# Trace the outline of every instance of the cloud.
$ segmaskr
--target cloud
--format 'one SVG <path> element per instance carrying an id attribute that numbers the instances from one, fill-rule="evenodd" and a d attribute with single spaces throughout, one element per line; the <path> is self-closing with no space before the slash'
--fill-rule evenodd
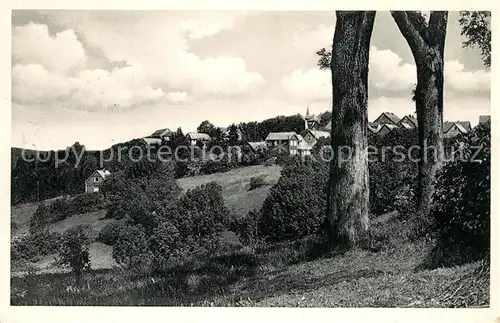
<path id="1" fill-rule="evenodd" d="M 161 89 L 154 89 L 144 82 L 142 70 L 132 67 L 116 68 L 110 72 L 106 70 L 85 70 L 78 73 L 74 76 L 67 76 L 46 70 L 43 66 L 36 64 L 25 65 L 17 64 L 13 67 L 12 75 L 13 83 L 12 93 L 14 102 L 25 104 L 58 104 L 62 106 L 86 110 L 110 109 L 115 108 L 132 107 L 162 99 L 165 95 Z"/>
<path id="2" fill-rule="evenodd" d="M 326 100 L 331 98 L 331 73 L 328 71 L 320 70 L 317 68 L 312 68 L 305 71 L 301 70 L 297 70 L 286 76 L 281 80 L 281 85 L 288 99 L 305 102 L 309 102 L 321 100 Z"/>
<path id="3" fill-rule="evenodd" d="M 369 73 L 369 81 L 372 86 L 378 89 L 404 92 L 405 94 L 409 93 L 408 89 L 412 89 L 416 81 L 416 66 L 402 62 L 402 58 L 395 53 L 389 50 L 380 50 L 373 45 L 370 50 Z"/>
<path id="4" fill-rule="evenodd" d="M 416 65 L 404 63 L 399 55 L 389 50 L 380 50 L 372 45 L 370 52 L 369 72 L 368 76 L 370 97 L 375 93 L 375 97 L 386 96 L 408 98 L 417 81 L 416 76 Z M 281 87 L 290 99 L 307 101 L 328 100 L 331 96 L 331 88 L 330 72 L 322 71 L 317 68 L 306 70 L 296 70 L 283 77 L 281 81 Z M 461 96 L 475 94 L 490 94 L 490 73 L 484 70 L 467 71 L 464 65 L 457 61 L 446 61 L 445 66 L 445 91 L 448 96 Z"/>
<path id="5" fill-rule="evenodd" d="M 185 102 L 188 98 L 188 96 L 186 92 L 170 92 L 165 95 L 165 96 L 167 100 L 173 103 L 181 103 Z"/>
<path id="6" fill-rule="evenodd" d="M 121 12 L 112 15 L 114 17 L 83 13 L 69 17 L 56 15 L 54 19 L 59 19 L 64 23 L 76 27 L 90 45 L 101 49 L 104 54 L 112 61 L 123 61 L 132 66 L 139 65 L 144 69 L 146 77 L 151 84 L 158 84 L 162 89 L 174 88 L 179 91 L 197 95 L 232 95 L 245 93 L 256 85 L 261 85 L 265 83 L 263 77 L 258 73 L 249 71 L 244 60 L 240 57 L 220 56 L 204 58 L 191 52 L 189 44 L 191 38 L 198 38 L 211 36 L 225 29 L 231 28 L 241 13 L 219 13 L 215 15 L 199 13 L 173 13 L 168 11 L 144 14 Z"/>
<path id="7" fill-rule="evenodd" d="M 26 25 L 14 27 L 12 40 L 13 58 L 14 63 L 25 64 L 38 64 L 50 71 L 61 72 L 66 72 L 75 67 L 80 66 L 85 63 L 85 52 L 82 43 L 78 40 L 74 31 L 70 29 L 68 29 L 58 33 L 54 36 L 49 35 L 49 31 L 47 25 L 30 23 Z"/>
<path id="8" fill-rule="evenodd" d="M 464 65 L 457 61 L 454 60 L 445 62 L 445 83 L 450 91 L 462 93 L 466 92 L 470 93 L 481 92 L 490 92 L 490 73 L 484 70 L 466 71 Z"/>

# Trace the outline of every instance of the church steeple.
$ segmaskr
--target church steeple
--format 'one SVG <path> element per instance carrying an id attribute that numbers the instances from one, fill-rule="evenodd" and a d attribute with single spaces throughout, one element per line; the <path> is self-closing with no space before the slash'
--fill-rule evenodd
<path id="1" fill-rule="evenodd" d="M 308 119 L 310 118 L 309 107 L 307 107 L 306 112 L 305 118 Z"/>

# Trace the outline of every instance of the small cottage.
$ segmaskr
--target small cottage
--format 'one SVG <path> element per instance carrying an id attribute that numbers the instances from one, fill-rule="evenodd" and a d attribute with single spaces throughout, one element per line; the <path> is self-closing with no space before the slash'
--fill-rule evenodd
<path id="1" fill-rule="evenodd" d="M 314 130 L 308 129 L 304 136 L 304 140 L 311 145 L 314 146 L 319 139 L 322 138 L 328 138 L 330 137 L 330 133 L 326 131 L 325 131 Z"/>
<path id="2" fill-rule="evenodd" d="M 443 137 L 446 138 L 452 138 L 458 135 L 467 133 L 470 129 L 467 129 L 467 123 L 469 127 L 470 126 L 470 122 L 448 122 L 448 121 L 443 123 Z M 465 125 L 466 127 L 464 127 L 464 123 Z"/>
<path id="3" fill-rule="evenodd" d="M 404 117 L 398 122 L 398 126 L 407 129 L 415 129 L 418 127 L 418 123 L 416 118 L 410 115 L 408 115 Z"/>
<path id="4" fill-rule="evenodd" d="M 297 148 L 299 143 L 298 135 L 294 132 L 272 132 L 268 134 L 265 140 L 268 148 L 271 154 L 275 155 L 284 154 L 284 153 L 292 155 L 296 155 L 298 152 Z"/>
<path id="5" fill-rule="evenodd" d="M 204 146 L 209 142 L 211 141 L 211 137 L 208 134 L 195 132 L 189 132 L 186 136 L 186 138 L 192 147 L 193 146 L 199 144 L 200 144 L 203 146 Z"/>
<path id="6" fill-rule="evenodd" d="M 91 193 L 98 192 L 100 187 L 106 178 L 106 177 L 110 175 L 109 171 L 102 169 L 104 170 L 96 170 L 85 182 L 85 192 L 87 193 Z"/>
<path id="7" fill-rule="evenodd" d="M 155 131 L 149 138 L 156 138 L 161 140 L 164 142 L 169 142 L 171 139 L 173 135 L 173 133 L 170 129 L 166 128 L 162 129 L 160 129 Z"/>

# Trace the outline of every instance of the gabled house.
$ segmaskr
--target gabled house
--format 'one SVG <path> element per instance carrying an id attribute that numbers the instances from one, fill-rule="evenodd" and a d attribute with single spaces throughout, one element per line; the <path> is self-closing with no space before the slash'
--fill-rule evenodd
<path id="1" fill-rule="evenodd" d="M 327 131 L 327 132 L 331 133 L 331 130 L 332 126 L 331 119 L 323 129 L 323 131 Z"/>
<path id="2" fill-rule="evenodd" d="M 465 134 L 466 133 L 470 131 L 464 127 L 464 123 L 467 125 L 467 123 L 468 123 L 470 127 L 470 123 L 469 122 L 449 122 L 447 121 L 443 123 L 443 137 L 446 138 L 451 138 L 461 134 Z"/>
<path id="3" fill-rule="evenodd" d="M 416 118 L 410 115 L 406 115 L 408 116 L 405 116 L 399 121 L 397 125 L 400 127 L 407 129 L 414 129 L 418 128 L 418 123 Z"/>
<path id="4" fill-rule="evenodd" d="M 141 139 L 147 146 L 152 147 L 157 147 L 161 146 L 163 142 L 162 139 L 158 138 L 145 137 Z"/>
<path id="5" fill-rule="evenodd" d="M 173 135 L 173 133 L 170 129 L 166 128 L 161 129 L 157 130 L 154 133 L 149 136 L 149 138 L 155 138 L 160 139 L 165 142 L 166 142 L 170 141 Z"/>
<path id="6" fill-rule="evenodd" d="M 312 151 L 314 144 L 312 144 L 306 141 L 301 135 L 297 135 L 299 142 L 297 148 L 298 154 L 301 156 L 307 156 L 311 155 L 311 151 Z"/>
<path id="7" fill-rule="evenodd" d="M 373 123 L 382 125 L 385 124 L 394 125 L 398 125 L 400 118 L 393 113 L 391 112 L 383 112 L 380 116 L 373 121 Z"/>
<path id="8" fill-rule="evenodd" d="M 257 154 L 261 154 L 267 151 L 268 149 L 267 143 L 264 141 L 260 141 L 262 142 L 246 142 L 242 145 L 244 151 L 248 151 L 247 150 Z"/>
<path id="9" fill-rule="evenodd" d="M 480 116 L 479 117 L 479 124 L 483 124 L 491 121 L 491 116 L 489 115 L 482 115 Z"/>
<path id="10" fill-rule="evenodd" d="M 400 128 L 396 125 L 392 124 L 384 124 L 382 125 L 381 125 L 379 130 L 378 130 L 376 134 L 379 136 L 383 136 L 389 133 L 395 129 L 396 129 Z"/>
<path id="11" fill-rule="evenodd" d="M 208 134 L 195 132 L 189 132 L 188 134 L 187 132 L 186 138 L 192 147 L 193 146 L 199 144 L 200 144 L 203 146 L 204 146 L 209 142 L 211 141 L 211 137 Z"/>
<path id="12" fill-rule="evenodd" d="M 283 154 L 296 155 L 298 152 L 299 136 L 294 132 L 272 132 L 268 134 L 265 140 L 268 148 L 271 154 L 276 155 Z"/>
<path id="13" fill-rule="evenodd" d="M 311 145 L 314 146 L 319 139 L 322 138 L 328 138 L 330 137 L 330 133 L 326 131 L 314 130 L 308 129 L 310 130 L 307 130 L 304 136 L 304 140 Z"/>
<path id="14" fill-rule="evenodd" d="M 106 170 L 102 169 L 103 170 L 96 170 L 85 182 L 85 192 L 87 193 L 91 193 L 98 192 L 100 187 L 106 178 L 106 177 L 110 175 L 110 172 Z"/>

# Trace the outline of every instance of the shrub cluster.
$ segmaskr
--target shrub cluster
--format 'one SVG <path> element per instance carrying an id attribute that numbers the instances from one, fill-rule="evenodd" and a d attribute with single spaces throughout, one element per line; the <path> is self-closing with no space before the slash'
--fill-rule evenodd
<path id="1" fill-rule="evenodd" d="M 437 264 L 452 265 L 477 260 L 488 255 L 490 248 L 490 210 L 491 154 L 491 129 L 489 124 L 481 124 L 469 133 L 458 137 L 454 141 L 455 147 L 462 147 L 461 152 L 464 158 L 457 158 L 444 165 L 437 179 L 436 191 L 434 198 L 433 213 L 439 234 L 439 245 L 436 250 L 436 254 L 433 260 Z M 474 161 L 470 161 L 475 156 Z"/>
<path id="2" fill-rule="evenodd" d="M 209 183 L 188 191 L 177 200 L 173 199 L 161 204 L 152 205 L 135 205 L 123 221 L 113 223 L 106 226 L 100 234 L 99 241 L 113 246 L 113 258 L 120 264 L 136 270 L 142 270 L 149 268 L 162 271 L 166 268 L 195 255 L 203 255 L 215 252 L 220 246 L 220 236 L 231 223 L 231 214 L 225 205 L 222 196 L 222 189 L 217 183 Z"/>
<path id="3" fill-rule="evenodd" d="M 261 215 L 258 226 L 260 234 L 264 237 L 272 241 L 279 241 L 298 238 L 315 233 L 319 230 L 324 220 L 326 212 L 326 188 L 328 180 L 328 163 L 315 161 L 311 158 L 302 161 L 297 158 L 291 158 L 289 162 L 283 168 L 280 179 L 271 189 L 261 209 Z"/>
<path id="4" fill-rule="evenodd" d="M 41 257 L 56 253 L 59 251 L 61 240 L 61 236 L 58 232 L 40 231 L 33 234 L 31 234 L 12 240 L 11 247 L 11 260 L 15 262 L 21 260 L 32 261 L 36 261 Z"/>

